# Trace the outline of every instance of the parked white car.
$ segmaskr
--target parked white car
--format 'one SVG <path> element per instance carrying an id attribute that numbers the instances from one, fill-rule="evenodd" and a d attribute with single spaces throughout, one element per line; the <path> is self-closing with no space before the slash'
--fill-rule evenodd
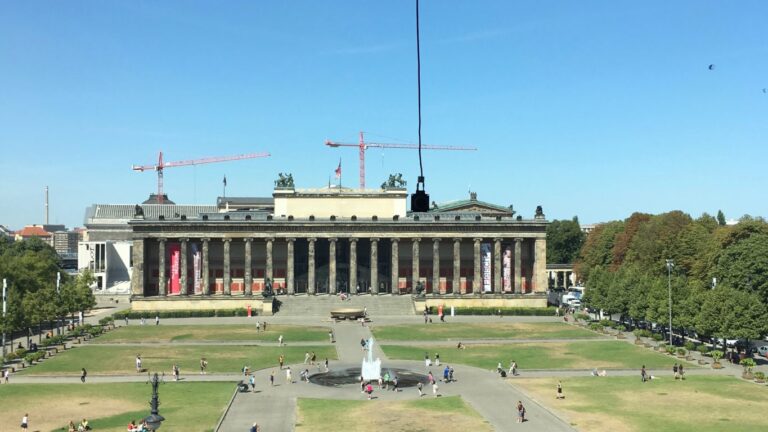
<path id="1" fill-rule="evenodd" d="M 768 345 L 764 345 L 757 348 L 757 351 L 759 355 L 764 357 L 768 357 Z"/>

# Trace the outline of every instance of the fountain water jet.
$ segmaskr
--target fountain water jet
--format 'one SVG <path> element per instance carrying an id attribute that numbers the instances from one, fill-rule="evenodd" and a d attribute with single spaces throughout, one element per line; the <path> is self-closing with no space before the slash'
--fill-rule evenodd
<path id="1" fill-rule="evenodd" d="M 361 374 L 364 381 L 377 381 L 381 376 L 381 362 L 380 358 L 373 359 L 373 352 L 374 340 L 372 337 L 367 340 L 367 356 L 363 360 L 361 370 Z"/>

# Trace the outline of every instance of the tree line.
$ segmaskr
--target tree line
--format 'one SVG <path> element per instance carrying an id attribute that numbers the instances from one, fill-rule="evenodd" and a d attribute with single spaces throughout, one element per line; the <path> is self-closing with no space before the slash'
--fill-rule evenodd
<path id="1" fill-rule="evenodd" d="M 0 314 L 0 329 L 8 334 L 26 331 L 29 346 L 29 336 L 35 328 L 41 338 L 43 325 L 53 329 L 65 318 L 88 310 L 95 306 L 95 299 L 90 287 L 94 279 L 89 271 L 75 277 L 71 277 L 61 269 L 59 257 L 51 246 L 39 239 L 34 238 L 15 242 L 5 238 L 0 238 L 0 283 L 4 278 L 7 282 L 7 312 L 4 318 Z M 57 273 L 61 279 L 57 290 Z"/>
<path id="2" fill-rule="evenodd" d="M 587 307 L 630 320 L 666 324 L 668 320 L 668 290 L 671 285 L 673 328 L 694 331 L 701 336 L 721 338 L 756 339 L 768 333 L 768 225 L 764 219 L 745 216 L 736 225 L 726 225 L 722 211 L 715 217 L 705 214 L 695 219 L 679 210 L 657 215 L 635 213 L 623 221 L 614 221 L 598 225 L 587 237 L 574 263 L 574 270 L 586 286 L 583 302 Z M 673 266 L 667 267 L 667 260 L 671 260 Z"/>

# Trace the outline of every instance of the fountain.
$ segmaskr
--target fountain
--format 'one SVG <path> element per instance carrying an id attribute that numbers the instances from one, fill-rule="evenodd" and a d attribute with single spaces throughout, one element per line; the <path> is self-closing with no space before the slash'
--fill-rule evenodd
<path id="1" fill-rule="evenodd" d="M 367 340 L 367 348 L 368 350 L 366 358 L 363 359 L 361 373 L 363 380 L 368 381 L 377 381 L 381 376 L 381 362 L 380 357 L 373 361 L 373 352 L 374 340 L 372 337 Z"/>

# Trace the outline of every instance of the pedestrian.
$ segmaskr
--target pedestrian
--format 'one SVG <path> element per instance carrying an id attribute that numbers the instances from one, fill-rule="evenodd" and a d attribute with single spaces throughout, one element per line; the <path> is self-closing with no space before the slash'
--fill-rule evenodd
<path id="1" fill-rule="evenodd" d="M 200 359 L 200 370 L 201 375 L 207 374 L 206 373 L 206 371 L 208 364 L 207 360 L 204 357 Z"/>
<path id="2" fill-rule="evenodd" d="M 678 372 L 681 380 L 685 380 L 683 368 L 683 364 L 681 363 L 678 368 Z"/>
<path id="3" fill-rule="evenodd" d="M 563 391 L 561 382 L 559 380 L 557 385 L 556 392 L 556 398 L 559 399 L 564 399 Z"/>
<path id="4" fill-rule="evenodd" d="M 253 374 L 251 374 L 249 378 L 249 383 L 251 387 L 251 391 L 254 392 L 255 392 L 255 375 Z"/>
<path id="5" fill-rule="evenodd" d="M 369 316 L 367 314 L 367 307 L 364 307 L 363 316 L 365 317 Z M 359 289 L 358 290 L 359 292 Z"/>
<path id="6" fill-rule="evenodd" d="M 361 338 L 360 343 L 362 350 L 362 351 L 366 351 L 367 344 L 364 338 Z"/>
<path id="7" fill-rule="evenodd" d="M 449 374 L 449 381 L 453 382 L 454 380 L 454 368 L 452 367 L 450 367 Z"/>
<path id="8" fill-rule="evenodd" d="M 87 374 L 87 372 L 85 368 L 82 368 L 81 371 L 81 376 L 80 378 L 82 383 L 85 383 Z"/>
<path id="9" fill-rule="evenodd" d="M 304 364 L 308 364 L 309 362 L 310 356 L 309 351 L 306 351 L 305 354 L 304 360 Z"/>
<path id="10" fill-rule="evenodd" d="M 310 361 L 310 365 L 315 365 L 317 359 L 316 354 L 313 350 L 311 353 Z"/>
<path id="11" fill-rule="evenodd" d="M 129 324 L 129 319 L 127 315 L 124 317 L 125 323 L 125 325 L 128 326 Z"/>
<path id="12" fill-rule="evenodd" d="M 284 345 L 284 341 L 282 333 L 280 336 L 279 334 L 278 340 L 279 346 L 283 346 Z"/>
<path id="13" fill-rule="evenodd" d="M 267 321 L 263 322 L 263 331 L 266 332 L 267 330 L 267 322 L 265 322 Z"/>
<path id="14" fill-rule="evenodd" d="M 28 412 L 27 414 L 26 412 L 21 421 L 21 427 L 22 431 L 26 431 L 28 428 L 29 419 L 28 416 Z"/>
<path id="15" fill-rule="evenodd" d="M 514 376 L 517 375 L 517 365 L 515 361 L 513 359 L 510 363 L 509 374 L 510 376 Z"/>
<path id="16" fill-rule="evenodd" d="M 679 377 L 678 371 L 678 367 L 677 363 L 674 363 L 673 368 L 674 379 L 677 380 Z"/>
<path id="17" fill-rule="evenodd" d="M 335 338 L 333 330 L 331 329 L 328 334 L 329 334 L 330 343 L 335 343 Z"/>
<path id="18" fill-rule="evenodd" d="M 647 373 L 645 367 L 645 365 L 643 365 L 641 369 L 641 380 L 643 383 L 647 381 Z"/>
<path id="19" fill-rule="evenodd" d="M 438 397 L 438 386 L 436 382 L 433 382 L 432 385 L 432 389 L 434 397 Z"/>
<path id="20" fill-rule="evenodd" d="M 442 313 L 441 311 L 440 316 L 440 320 L 441 322 L 445 322 L 444 317 L 445 316 L 443 311 Z"/>
<path id="21" fill-rule="evenodd" d="M 283 368 L 285 358 L 283 354 L 281 354 L 278 359 L 279 363 L 280 370 L 284 369 Z"/>
<path id="22" fill-rule="evenodd" d="M 390 381 L 390 377 L 389 372 L 385 372 L 383 380 L 384 380 L 384 389 L 387 390 L 388 390 L 389 383 Z"/>
<path id="23" fill-rule="evenodd" d="M 159 325 L 160 320 L 159 315 L 158 313 L 155 318 L 155 324 L 158 325 Z"/>
<path id="24" fill-rule="evenodd" d="M 434 384 L 435 382 L 434 375 L 433 377 L 432 371 L 429 371 L 428 376 L 428 380 L 430 384 Z"/>
<path id="25" fill-rule="evenodd" d="M 287 383 L 293 383 L 292 378 L 292 374 L 290 366 L 289 365 L 286 369 L 286 379 Z"/>
<path id="26" fill-rule="evenodd" d="M 424 323 L 425 324 L 429 323 L 428 322 L 428 316 L 426 308 L 423 313 Z"/>
<path id="27" fill-rule="evenodd" d="M 425 354 L 425 367 L 429 368 L 431 365 L 431 360 L 429 355 L 426 351 Z"/>
<path id="28" fill-rule="evenodd" d="M 368 400 L 371 400 L 372 398 L 373 387 L 372 386 L 369 381 L 369 383 L 366 386 L 366 391 Z"/>
<path id="29" fill-rule="evenodd" d="M 440 358 L 439 353 L 435 353 L 435 364 L 436 366 L 440 366 Z"/>
<path id="30" fill-rule="evenodd" d="M 518 413 L 517 422 L 521 423 L 525 422 L 525 409 L 521 401 L 518 401 L 517 408 Z"/>
<path id="31" fill-rule="evenodd" d="M 256 327 L 257 333 L 260 332 L 261 325 L 259 321 L 256 322 Z"/>
<path id="32" fill-rule="evenodd" d="M 5 369 L 3 376 L 4 383 L 7 384 L 9 383 L 10 369 L 11 368 Z"/>
<path id="33" fill-rule="evenodd" d="M 394 376 L 392 379 L 393 386 L 392 390 L 395 392 L 397 392 L 399 391 L 398 386 L 398 381 L 397 376 Z"/>
<path id="34" fill-rule="evenodd" d="M 174 364 L 172 368 L 172 372 L 174 380 L 174 381 L 178 381 L 179 380 L 180 370 L 178 364 Z"/>
<path id="35" fill-rule="evenodd" d="M 141 325 L 145 325 L 146 323 L 146 318 L 142 316 L 141 319 Z"/>
<path id="36" fill-rule="evenodd" d="M 274 385 L 275 374 L 274 370 L 273 370 L 270 375 L 269 379 L 270 383 L 270 386 L 273 387 Z"/>
<path id="37" fill-rule="evenodd" d="M 249 432 L 260 432 L 260 428 L 258 424 L 254 422 Z"/>
<path id="38" fill-rule="evenodd" d="M 142 362 L 140 354 L 137 354 L 135 361 L 137 374 L 138 373 L 142 372 Z"/>
<path id="39" fill-rule="evenodd" d="M 329 372 L 329 363 L 328 358 L 325 358 L 324 364 L 325 370 L 325 372 Z"/>
<path id="40" fill-rule="evenodd" d="M 417 389 L 419 394 L 419 397 L 422 397 L 423 395 L 423 383 L 419 381 L 417 385 Z"/>

